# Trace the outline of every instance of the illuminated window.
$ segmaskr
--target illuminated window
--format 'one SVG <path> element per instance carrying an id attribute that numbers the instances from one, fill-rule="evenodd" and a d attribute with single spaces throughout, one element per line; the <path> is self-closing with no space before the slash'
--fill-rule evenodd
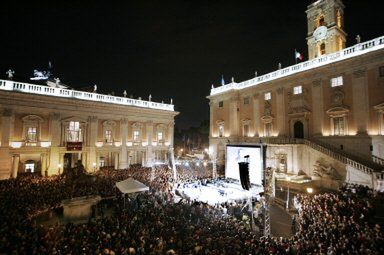
<path id="1" fill-rule="evenodd" d="M 223 137 L 224 135 L 224 124 L 220 124 L 218 128 L 219 132 L 219 137 Z"/>
<path id="2" fill-rule="evenodd" d="M 36 142 L 37 140 L 37 128 L 35 127 L 28 127 L 27 134 L 27 141 L 30 142 Z"/>
<path id="3" fill-rule="evenodd" d="M 113 142 L 112 131 L 113 130 L 105 130 L 105 142 L 107 143 L 111 143 Z"/>
<path id="4" fill-rule="evenodd" d="M 219 101 L 219 107 L 222 108 L 223 106 L 223 101 Z"/>
<path id="5" fill-rule="evenodd" d="M 264 94 L 264 98 L 266 101 L 271 100 L 271 92 L 267 92 Z"/>
<path id="6" fill-rule="evenodd" d="M 337 25 L 340 29 L 342 26 L 342 18 L 340 10 L 337 10 L 337 15 L 336 13 L 337 17 Z"/>
<path id="7" fill-rule="evenodd" d="M 245 97 L 243 100 L 244 105 L 248 105 L 249 103 L 249 97 Z"/>
<path id="8" fill-rule="evenodd" d="M 243 127 L 243 135 L 244 137 L 248 137 L 249 135 L 249 125 L 248 124 L 244 124 Z"/>
<path id="9" fill-rule="evenodd" d="M 35 163 L 26 163 L 25 166 L 25 172 L 29 173 L 33 173 L 35 169 Z"/>
<path id="10" fill-rule="evenodd" d="M 331 79 L 331 87 L 333 87 L 342 86 L 343 84 L 343 77 L 341 76 L 334 78 Z"/>
<path id="11" fill-rule="evenodd" d="M 325 43 L 322 43 L 320 46 L 319 51 L 320 55 L 322 55 L 326 54 L 326 48 Z"/>
<path id="12" fill-rule="evenodd" d="M 265 123 L 265 132 L 264 132 L 266 137 L 268 137 L 272 136 L 272 123 Z"/>
<path id="13" fill-rule="evenodd" d="M 136 130 L 134 131 L 133 132 L 133 139 L 134 141 L 138 141 L 140 137 L 140 132 Z"/>
<path id="14" fill-rule="evenodd" d="M 99 160 L 99 167 L 104 167 L 105 165 L 105 158 L 103 157 L 102 156 Z"/>
<path id="15" fill-rule="evenodd" d="M 293 92 L 295 95 L 302 94 L 302 86 L 296 86 L 295 88 L 294 86 Z"/>
<path id="16" fill-rule="evenodd" d="M 158 132 L 157 135 L 157 139 L 158 141 L 162 141 L 163 139 L 163 132 Z"/>
<path id="17" fill-rule="evenodd" d="M 333 127 L 334 135 L 341 136 L 345 134 L 345 118 L 343 117 L 334 117 L 333 120 Z"/>
<path id="18" fill-rule="evenodd" d="M 67 141 L 70 142 L 81 142 L 82 140 L 82 131 L 80 127 L 80 122 L 71 121 L 68 126 L 67 133 Z"/>

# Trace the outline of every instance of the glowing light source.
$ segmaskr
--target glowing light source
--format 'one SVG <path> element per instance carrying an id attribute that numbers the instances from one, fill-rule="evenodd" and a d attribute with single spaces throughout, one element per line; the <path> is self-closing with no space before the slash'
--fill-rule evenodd
<path id="1" fill-rule="evenodd" d="M 21 148 L 22 144 L 22 142 L 11 142 L 10 145 L 12 148 Z"/>
<path id="2" fill-rule="evenodd" d="M 51 146 L 51 142 L 40 142 L 40 146 L 46 148 L 46 147 L 50 147 Z"/>
<path id="3" fill-rule="evenodd" d="M 97 147 L 102 147 L 103 146 L 103 142 L 96 142 L 95 145 Z"/>
<path id="4" fill-rule="evenodd" d="M 313 192 L 313 188 L 309 187 L 307 187 L 306 190 L 308 194 L 312 194 Z"/>

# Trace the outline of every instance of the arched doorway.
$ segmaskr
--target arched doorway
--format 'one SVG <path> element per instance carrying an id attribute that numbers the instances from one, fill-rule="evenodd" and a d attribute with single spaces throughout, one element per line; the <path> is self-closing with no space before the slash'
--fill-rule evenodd
<path id="1" fill-rule="evenodd" d="M 294 138 L 296 138 L 303 139 L 304 137 L 304 126 L 302 122 L 300 121 L 296 121 L 294 124 Z"/>

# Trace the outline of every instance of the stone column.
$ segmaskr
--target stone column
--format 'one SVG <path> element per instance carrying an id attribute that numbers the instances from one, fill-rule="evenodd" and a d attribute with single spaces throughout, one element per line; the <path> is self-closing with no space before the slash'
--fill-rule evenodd
<path id="1" fill-rule="evenodd" d="M 61 131 L 60 115 L 57 113 L 51 113 L 50 115 L 49 124 L 50 128 L 49 131 L 49 135 L 51 142 L 51 147 L 49 153 L 49 157 L 48 174 L 49 176 L 58 173 L 58 165 L 60 164 L 59 157 L 60 145 L 62 132 Z"/>
<path id="2" fill-rule="evenodd" d="M 260 129 L 259 131 L 260 125 L 260 114 L 259 97 L 259 93 L 257 93 L 253 95 L 253 118 L 254 132 L 254 136 L 257 137 L 259 136 Z"/>
<path id="3" fill-rule="evenodd" d="M 353 114 L 356 125 L 357 130 L 357 134 L 363 135 L 367 134 L 368 129 L 369 113 L 368 85 L 366 73 L 366 70 L 356 70 L 353 74 L 352 84 L 353 104 Z"/>
<path id="4" fill-rule="evenodd" d="M 174 122 L 170 122 L 172 123 L 169 123 L 168 128 L 168 140 L 170 148 L 173 148 L 174 144 Z"/>
<path id="5" fill-rule="evenodd" d="M 12 109 L 8 108 L 5 108 L 3 111 L 1 125 L 1 146 L 4 147 L 9 147 L 12 138 L 13 132 L 13 113 Z"/>
<path id="6" fill-rule="evenodd" d="M 235 137 L 239 135 L 239 128 L 240 120 L 239 122 L 238 103 L 238 97 L 235 96 L 230 99 L 229 116 L 229 117 L 230 137 Z"/>
<path id="7" fill-rule="evenodd" d="M 114 169 L 118 169 L 119 165 L 119 153 L 115 152 L 117 153 L 114 153 Z"/>
<path id="8" fill-rule="evenodd" d="M 127 151 L 127 147 L 126 142 L 127 144 L 128 128 L 128 120 L 124 118 L 120 120 L 120 130 L 121 142 L 120 155 L 119 168 L 121 169 L 125 169 L 129 167 Z"/>
<path id="9" fill-rule="evenodd" d="M 96 145 L 98 133 L 98 120 L 97 116 L 89 116 L 88 119 L 88 130 L 89 128 L 88 137 L 89 152 L 87 155 L 87 169 L 89 172 L 93 172 L 96 168 L 96 170 L 98 169 L 96 153 Z M 96 163 L 96 167 L 95 166 L 94 168 L 94 163 Z"/>
<path id="10" fill-rule="evenodd" d="M 20 155 L 13 155 L 12 171 L 12 178 L 16 178 L 18 173 L 19 164 L 20 160 Z"/>
<path id="11" fill-rule="evenodd" d="M 276 97 L 277 107 L 276 114 L 277 128 L 278 136 L 282 136 L 287 135 L 286 126 L 286 117 L 285 106 L 284 93 L 284 89 L 285 88 L 281 87 L 277 89 Z"/>
<path id="12" fill-rule="evenodd" d="M 312 82 L 312 117 L 313 125 L 312 123 L 313 131 L 313 135 L 323 135 L 324 121 L 324 109 L 323 94 L 322 81 L 319 79 Z"/>
<path id="13" fill-rule="evenodd" d="M 146 165 L 147 167 L 151 167 L 153 163 L 152 143 L 153 138 L 153 123 L 152 121 L 148 121 L 146 124 L 146 130 L 148 145 L 147 144 L 146 161 Z"/>
<path id="14" fill-rule="evenodd" d="M 214 102 L 210 101 L 209 103 L 210 109 L 210 121 L 209 132 L 209 136 L 211 137 L 213 136 L 214 126 Z"/>
<path id="15" fill-rule="evenodd" d="M 42 153 L 41 156 L 41 172 L 42 176 L 46 176 L 47 164 L 47 155 L 44 153 Z"/>
<path id="16" fill-rule="evenodd" d="M 12 176 L 12 158 L 9 156 L 10 144 L 13 134 L 13 113 L 12 109 L 8 108 L 4 108 L 2 113 L 0 113 L 1 119 L 1 124 L 0 128 L 1 132 L 0 141 L 0 172 L 2 173 L 6 173 L 7 177 Z"/>

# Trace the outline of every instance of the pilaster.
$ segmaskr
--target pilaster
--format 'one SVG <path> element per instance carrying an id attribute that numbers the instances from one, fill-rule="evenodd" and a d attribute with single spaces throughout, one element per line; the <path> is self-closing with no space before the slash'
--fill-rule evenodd
<path id="1" fill-rule="evenodd" d="M 285 88 L 281 87 L 276 90 L 276 91 L 277 113 L 276 111 L 277 130 L 279 136 L 283 136 L 286 135 L 286 115 L 284 93 L 284 89 Z"/>
<path id="2" fill-rule="evenodd" d="M 257 137 L 259 136 L 259 132 L 260 132 L 259 128 L 260 124 L 260 115 L 259 98 L 259 93 L 255 93 L 253 96 L 253 110 L 254 132 L 254 136 Z"/>
<path id="3" fill-rule="evenodd" d="M 312 82 L 312 109 L 313 113 L 312 116 L 313 126 L 312 124 L 313 130 L 313 135 L 322 135 L 323 131 L 324 119 L 324 112 L 323 91 L 321 78 Z"/>
<path id="4" fill-rule="evenodd" d="M 353 72 L 352 85 L 353 113 L 355 124 L 356 124 L 357 134 L 367 134 L 369 116 L 368 111 L 369 113 L 368 90 L 368 85 L 366 73 L 366 70 L 357 70 Z"/>
<path id="5" fill-rule="evenodd" d="M 126 147 L 128 132 L 128 120 L 125 118 L 120 120 L 120 134 L 121 140 L 120 157 L 119 168 L 121 169 L 125 169 L 129 167 L 128 157 L 127 152 L 127 145 Z"/>

